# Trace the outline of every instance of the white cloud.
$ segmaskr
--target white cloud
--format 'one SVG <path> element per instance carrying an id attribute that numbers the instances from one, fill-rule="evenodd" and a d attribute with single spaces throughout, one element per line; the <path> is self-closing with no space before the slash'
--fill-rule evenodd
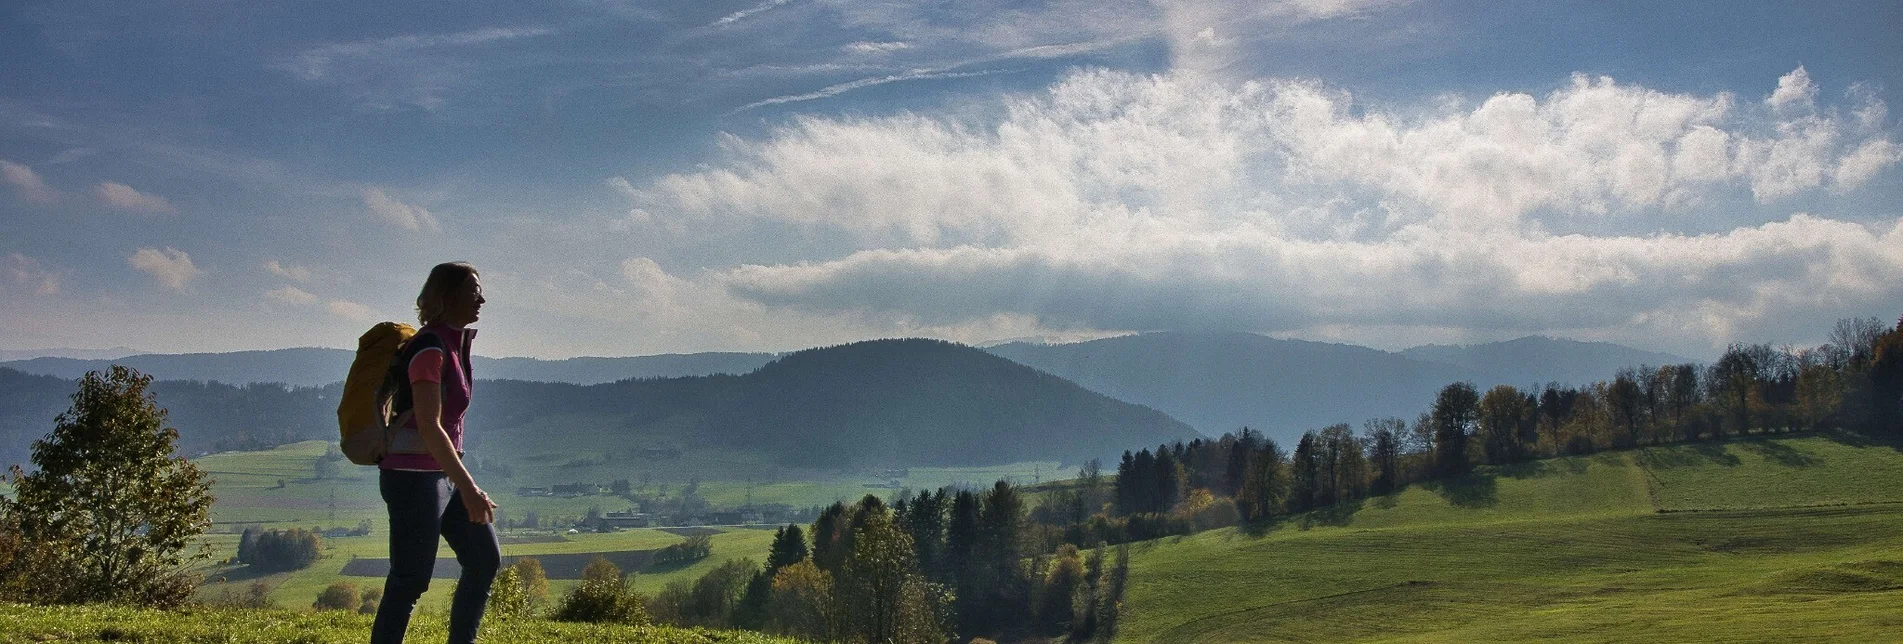
<path id="1" fill-rule="evenodd" d="M 187 253 L 170 247 L 159 249 L 147 247 L 141 248 L 128 258 L 128 263 L 133 267 L 148 274 L 165 286 L 174 290 L 183 290 L 188 282 L 204 272 L 196 267 Z"/>
<path id="2" fill-rule="evenodd" d="M 113 182 L 103 182 L 96 186 L 95 193 L 100 200 L 114 207 L 135 212 L 146 213 L 175 214 L 179 211 L 163 197 L 144 193 L 124 184 Z"/>
<path id="3" fill-rule="evenodd" d="M 1903 148 L 1888 140 L 1879 139 L 1867 142 L 1851 153 L 1841 159 L 1835 171 L 1834 182 L 1839 190 L 1849 190 L 1857 188 L 1883 170 L 1903 159 Z"/>
<path id="4" fill-rule="evenodd" d="M 48 186 L 40 176 L 27 165 L 0 159 L 0 176 L 13 186 L 22 199 L 39 203 L 51 203 L 57 199 L 59 193 Z"/>
<path id="5" fill-rule="evenodd" d="M 333 314 L 354 322 L 368 322 L 377 319 L 374 313 L 368 306 L 347 300 L 332 300 L 327 303 L 327 309 Z"/>
<path id="6" fill-rule="evenodd" d="M 314 294 L 292 286 L 286 286 L 268 291 L 264 294 L 267 298 L 291 304 L 306 305 L 315 302 L 317 298 Z"/>
<path id="7" fill-rule="evenodd" d="M 308 282 L 311 277 L 311 271 L 307 268 L 295 265 L 286 265 L 275 259 L 266 262 L 265 267 L 268 272 L 274 275 L 299 282 Z"/>
<path id="8" fill-rule="evenodd" d="M 363 109 L 381 111 L 414 107 L 432 111 L 445 109 L 452 93 L 478 79 L 485 68 L 479 47 L 549 35 L 556 32 L 545 27 L 492 27 L 445 34 L 406 34 L 383 38 L 319 45 L 278 61 L 274 65 L 302 81 L 341 88 Z"/>
<path id="9" fill-rule="evenodd" d="M 848 53 L 861 54 L 883 54 L 908 49 L 912 46 L 908 43 L 899 41 L 880 42 L 868 41 L 857 41 L 845 45 L 842 49 Z"/>
<path id="10" fill-rule="evenodd" d="M 13 285 L 40 295 L 54 295 L 60 292 L 59 280 L 57 275 L 45 269 L 38 260 L 19 253 L 8 253 L 3 269 L 9 280 Z"/>
<path id="11" fill-rule="evenodd" d="M 647 260 L 624 262 L 623 273 L 652 293 L 719 292 L 775 310 L 923 328 L 970 328 L 1026 318 L 1046 330 L 1127 330 L 1204 327 L 1295 333 L 1362 329 L 1459 328 L 1707 342 L 1731 333 L 1903 297 L 1903 233 L 1810 215 L 1780 215 L 1715 232 L 1661 231 L 1659 214 L 1696 212 L 1707 201 L 1749 197 L 1768 204 L 1826 185 L 1846 192 L 1895 167 L 1897 150 L 1881 132 L 1863 136 L 1831 111 L 1788 117 L 1729 96 L 1674 94 L 1583 76 L 1544 97 L 1506 92 L 1469 107 L 1403 115 L 1357 105 L 1347 93 L 1307 81 L 1215 82 L 1191 73 L 1148 76 L 1086 70 L 1039 94 L 1009 97 L 998 110 L 872 118 L 799 118 L 763 139 L 729 138 L 724 161 L 627 190 L 640 212 L 666 213 L 685 230 L 753 222 L 809 249 L 852 249 L 809 261 L 745 265 L 674 277 Z"/>
<path id="12" fill-rule="evenodd" d="M 1796 108 L 1807 109 L 1814 109 L 1818 89 L 1813 85 L 1805 68 L 1800 65 L 1793 71 L 1779 78 L 1776 89 L 1765 99 L 1765 103 L 1774 109 L 1785 110 Z"/>
<path id="13" fill-rule="evenodd" d="M 425 208 L 406 204 L 390 196 L 379 187 L 370 187 L 363 190 L 363 199 L 366 207 L 374 216 L 406 230 L 417 231 L 440 232 L 441 228 L 439 221 Z"/>
<path id="14" fill-rule="evenodd" d="M 730 25 L 771 9 L 787 4 L 792 0 L 768 0 L 753 7 L 728 14 L 715 21 L 712 26 L 723 26 Z"/>

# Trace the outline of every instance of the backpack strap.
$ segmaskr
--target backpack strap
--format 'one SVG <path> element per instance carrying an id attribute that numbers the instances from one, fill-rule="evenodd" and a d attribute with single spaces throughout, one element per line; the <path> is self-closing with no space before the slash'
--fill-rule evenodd
<path id="1" fill-rule="evenodd" d="M 409 365 L 416 355 L 425 349 L 436 348 L 444 351 L 443 374 L 440 378 L 446 380 L 449 372 L 448 348 L 436 333 L 420 331 L 405 344 L 392 365 L 391 374 L 397 384 L 396 392 L 392 407 L 393 415 L 413 410 L 414 405 L 413 392 L 408 376 Z"/>

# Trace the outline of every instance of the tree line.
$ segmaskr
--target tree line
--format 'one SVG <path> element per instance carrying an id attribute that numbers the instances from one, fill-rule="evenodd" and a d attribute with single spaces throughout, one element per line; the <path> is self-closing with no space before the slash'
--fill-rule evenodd
<path id="1" fill-rule="evenodd" d="M 1464 475 L 1477 465 L 1504 465 L 1548 457 L 1758 434 L 1841 429 L 1871 434 L 1903 435 L 1903 319 L 1894 328 L 1872 318 L 1839 320 L 1831 331 L 1829 343 L 1815 347 L 1732 344 L 1715 363 L 1633 367 L 1587 385 L 1494 386 L 1483 392 L 1470 382 L 1449 383 L 1416 419 L 1384 418 L 1367 420 L 1359 431 L 1343 423 L 1304 433 L 1290 449 L 1248 427 L 1218 438 L 1174 442 L 1123 454 L 1111 481 L 1090 462 L 1069 485 L 1052 489 L 1050 502 L 1034 516 L 1059 528 L 1059 541 L 1075 544 L 1139 540 L 1314 510 L 1346 501 L 1393 493 L 1406 485 Z"/>

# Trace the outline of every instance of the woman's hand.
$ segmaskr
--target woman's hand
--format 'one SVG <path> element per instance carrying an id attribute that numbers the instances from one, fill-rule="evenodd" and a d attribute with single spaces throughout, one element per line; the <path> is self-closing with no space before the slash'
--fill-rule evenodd
<path id="1" fill-rule="evenodd" d="M 480 525 L 492 523 L 494 518 L 494 510 L 497 506 L 481 489 L 472 485 L 458 491 L 471 523 Z"/>

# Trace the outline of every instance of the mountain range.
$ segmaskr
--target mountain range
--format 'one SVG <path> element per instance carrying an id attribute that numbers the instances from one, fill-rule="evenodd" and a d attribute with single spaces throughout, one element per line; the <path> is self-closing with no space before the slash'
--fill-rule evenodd
<path id="1" fill-rule="evenodd" d="M 934 340 L 876 340 L 790 353 L 746 374 L 633 379 L 590 385 L 503 380 L 478 381 L 467 431 L 495 449 L 479 450 L 493 459 L 581 447 L 619 449 L 655 444 L 756 455 L 767 461 L 799 468 L 994 465 L 1033 460 L 1079 461 L 1114 456 L 1124 449 L 1195 437 L 1193 428 L 1156 410 L 1110 398 L 1060 378 L 970 347 Z M 152 391 L 179 431 L 183 453 L 258 448 L 301 440 L 334 440 L 339 385 L 293 388 L 278 384 L 231 385 L 166 379 L 152 384 Z M 74 385 L 63 378 L 0 369 L 0 463 L 24 462 L 30 442 L 52 429 L 52 417 L 65 408 Z"/>
<path id="2" fill-rule="evenodd" d="M 1621 367 L 1692 362 L 1685 358 L 1606 343 L 1590 343 L 1533 336 L 1505 342 L 1464 346 L 1429 345 L 1394 353 L 1353 345 L 1277 339 L 1250 333 L 1165 333 L 1141 334 L 1059 345 L 1012 343 L 988 348 L 993 353 L 1065 378 L 1118 399 L 1153 407 L 1214 436 L 1248 426 L 1281 441 L 1292 441 L 1303 432 L 1337 423 L 1359 424 L 1367 419 L 1385 417 L 1412 419 L 1430 406 L 1437 391 L 1451 382 L 1470 381 L 1483 390 L 1499 384 L 1529 387 L 1549 382 L 1578 385 L 1611 378 Z"/>
<path id="3" fill-rule="evenodd" d="M 1353 345 L 1269 338 L 1258 334 L 1159 332 L 1066 344 L 1011 343 L 980 349 L 922 340 L 867 342 L 787 354 L 711 353 L 557 360 L 477 357 L 474 368 L 486 383 L 472 422 L 527 423 L 536 415 L 571 408 L 641 416 L 652 421 L 678 410 L 704 430 L 690 436 L 794 436 L 800 441 L 871 441 L 859 446 L 831 445 L 848 453 L 903 455 L 889 434 L 946 433 L 948 423 L 981 422 L 1026 430 L 986 437 L 993 444 L 1039 448 L 1041 423 L 1067 427 L 1087 411 L 1106 423 L 1106 406 L 1080 403 L 1085 389 L 1168 416 L 1143 422 L 1159 436 L 1183 434 L 1176 421 L 1212 437 L 1247 425 L 1286 443 L 1311 429 L 1381 417 L 1413 418 L 1427 409 L 1439 388 L 1456 381 L 1529 387 L 1550 381 L 1578 385 L 1612 377 L 1621 367 L 1689 363 L 1690 359 L 1609 344 L 1534 337 L 1470 346 L 1426 345 L 1394 353 Z M 215 354 L 142 354 L 109 361 L 46 357 L 0 364 L 17 372 L 0 384 L 0 425 L 28 421 L 39 430 L 15 434 L 0 426 L 0 456 L 40 433 L 71 391 L 67 380 L 112 363 L 126 364 L 163 380 L 157 387 L 177 420 L 224 428 L 194 447 L 253 447 L 295 437 L 328 437 L 335 385 L 352 356 L 346 350 L 309 348 Z M 885 434 L 784 432 L 782 427 L 865 427 L 883 423 Z M 1022 398 L 1020 389 L 997 385 L 1017 378 L 1044 397 Z M 1008 401 L 1011 414 L 985 420 L 985 410 Z M 1138 431 L 1122 447 L 1154 445 Z M 959 460 L 978 456 L 946 443 Z M 930 357 L 925 365 L 904 366 L 902 362 Z M 61 392 L 56 396 L 28 395 L 27 391 Z M 976 359 L 987 354 L 1011 361 Z"/>

